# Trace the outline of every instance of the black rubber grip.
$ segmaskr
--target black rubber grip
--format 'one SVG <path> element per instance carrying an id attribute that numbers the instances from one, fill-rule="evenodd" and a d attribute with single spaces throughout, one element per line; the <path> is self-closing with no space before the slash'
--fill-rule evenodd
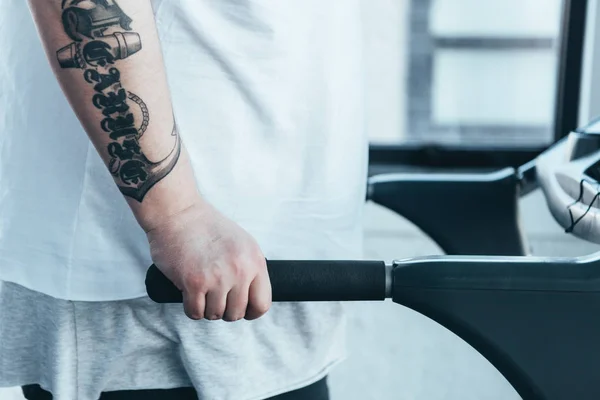
<path id="1" fill-rule="evenodd" d="M 385 300 L 386 268 L 384 261 L 277 261 L 267 260 L 267 266 L 272 287 L 272 299 L 277 302 L 308 301 L 354 301 Z M 172 282 L 153 264 L 148 270 L 146 278 L 146 287 L 149 298 L 158 303 L 182 303 L 182 294 Z"/>

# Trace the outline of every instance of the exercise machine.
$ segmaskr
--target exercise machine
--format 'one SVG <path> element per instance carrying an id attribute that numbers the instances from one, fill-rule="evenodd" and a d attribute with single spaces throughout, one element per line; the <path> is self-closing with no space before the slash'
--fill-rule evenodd
<path id="1" fill-rule="evenodd" d="M 525 400 L 600 400 L 600 252 L 583 257 L 565 258 L 527 256 L 527 244 L 519 222 L 519 196 L 540 189 L 555 220 L 569 233 L 589 242 L 600 243 L 600 118 L 586 126 L 572 132 L 535 159 L 519 168 L 507 168 L 491 173 L 422 174 L 418 173 L 380 174 L 368 179 L 368 200 L 388 208 L 411 221 L 436 242 L 447 255 L 401 259 L 388 264 L 382 261 L 345 260 L 333 261 L 301 261 L 267 260 L 274 301 L 380 301 L 389 298 L 430 318 L 461 337 L 495 366 Z M 154 266 L 150 266 L 146 281 L 148 294 L 155 302 L 182 302 L 181 292 Z"/>

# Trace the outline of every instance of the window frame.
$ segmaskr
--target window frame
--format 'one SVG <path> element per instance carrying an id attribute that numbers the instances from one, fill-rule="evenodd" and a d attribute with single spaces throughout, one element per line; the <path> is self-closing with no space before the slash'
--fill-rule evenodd
<path id="1" fill-rule="evenodd" d="M 395 145 L 379 144 L 371 144 L 369 150 L 370 168 L 378 171 L 393 170 L 407 166 L 412 167 L 451 169 L 459 168 L 476 169 L 496 169 L 506 167 L 517 167 L 530 161 L 553 144 L 567 135 L 578 126 L 584 46 L 588 0 L 563 0 L 558 48 L 558 62 L 553 131 L 553 142 L 545 145 L 527 145 L 516 147 L 468 146 L 424 143 L 420 144 L 404 143 Z M 527 48 L 552 45 L 547 39 L 488 39 L 484 42 L 456 38 L 442 40 L 441 46 L 485 46 Z M 413 9 L 411 21 L 412 29 L 423 30 L 423 26 L 428 26 L 424 20 L 427 16 L 415 14 Z M 426 82 L 409 82 L 409 99 L 415 91 L 429 90 Z M 409 113 L 429 112 L 429 105 L 414 104 L 411 97 Z M 427 59 L 425 56 L 416 60 L 418 64 L 410 67 L 431 69 L 431 56 Z M 429 4 L 432 0 L 412 0 Z M 411 131 L 416 128 L 409 122 L 408 126 Z M 506 131 L 499 127 L 498 135 Z M 478 127 L 470 128 L 476 131 Z"/>

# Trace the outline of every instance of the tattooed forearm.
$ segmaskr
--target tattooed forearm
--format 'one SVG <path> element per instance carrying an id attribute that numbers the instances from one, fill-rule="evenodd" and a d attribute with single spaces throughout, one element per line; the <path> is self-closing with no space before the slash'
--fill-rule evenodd
<path id="1" fill-rule="evenodd" d="M 57 51 L 58 62 L 62 68 L 74 68 L 83 70 L 82 78 L 93 87 L 95 93 L 90 101 L 99 111 L 99 126 L 105 132 L 110 141 L 106 149 L 109 159 L 109 169 L 122 193 L 141 202 L 149 190 L 172 171 L 178 160 L 181 152 L 181 142 L 174 126 L 172 131 L 174 142 L 173 148 L 163 160 L 151 161 L 145 156 L 140 144 L 140 139 L 148 127 L 150 118 L 147 106 L 140 97 L 127 90 L 121 81 L 121 73 L 117 67 L 119 62 L 133 56 L 143 49 L 140 35 L 132 30 L 132 20 L 128 17 L 114 0 L 62 0 L 62 22 L 65 32 L 73 41 Z"/>

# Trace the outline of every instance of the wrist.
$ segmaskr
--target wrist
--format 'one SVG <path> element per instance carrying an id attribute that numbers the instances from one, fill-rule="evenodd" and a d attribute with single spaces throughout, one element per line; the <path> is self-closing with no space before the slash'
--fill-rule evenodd
<path id="1" fill-rule="evenodd" d="M 184 214 L 189 210 L 202 208 L 206 203 L 200 194 L 197 188 L 195 178 L 191 166 L 185 154 L 182 154 L 183 157 L 170 174 L 151 188 L 141 202 L 126 197 L 127 201 L 135 216 L 138 223 L 146 233 L 171 220 L 176 216 Z"/>
<path id="2" fill-rule="evenodd" d="M 139 224 L 147 235 L 158 228 L 170 225 L 177 221 L 184 221 L 190 214 L 195 212 L 198 208 L 203 207 L 203 201 L 199 195 L 197 198 L 192 198 L 187 201 L 178 201 L 177 203 L 169 205 L 153 212 L 144 213 L 141 217 L 136 216 Z"/>

